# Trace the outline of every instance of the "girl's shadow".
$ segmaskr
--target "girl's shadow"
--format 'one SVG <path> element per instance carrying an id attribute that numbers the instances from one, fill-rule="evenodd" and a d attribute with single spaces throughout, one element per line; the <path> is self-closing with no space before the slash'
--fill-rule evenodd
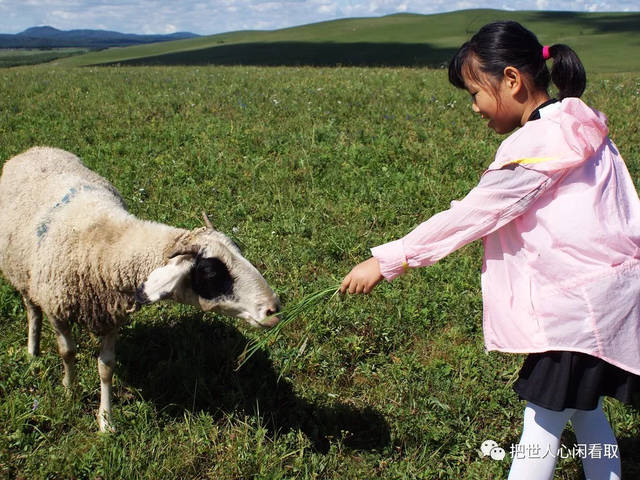
<path id="1" fill-rule="evenodd" d="M 360 409 L 345 404 L 317 405 L 298 397 L 289 382 L 283 379 L 278 380 L 278 373 L 264 353 L 257 352 L 239 371 L 235 371 L 237 358 L 249 340 L 235 328 L 222 322 L 205 320 L 202 314 L 195 314 L 174 325 L 149 326 L 140 324 L 123 330 L 117 349 L 118 366 L 116 372 L 123 382 L 138 389 L 145 400 L 152 401 L 160 410 L 176 417 L 182 417 L 184 410 L 195 412 L 204 411 L 217 418 L 229 412 L 260 415 L 262 424 L 272 433 L 298 429 L 304 432 L 318 451 L 327 453 L 331 439 L 341 439 L 344 445 L 356 449 L 379 450 L 390 444 L 389 427 L 381 414 L 371 408 Z"/>

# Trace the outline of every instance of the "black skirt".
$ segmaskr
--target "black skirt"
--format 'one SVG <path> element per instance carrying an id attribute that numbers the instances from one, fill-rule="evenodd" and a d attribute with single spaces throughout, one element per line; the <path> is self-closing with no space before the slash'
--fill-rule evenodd
<path id="1" fill-rule="evenodd" d="M 558 411 L 568 408 L 591 410 L 596 409 L 600 397 L 607 396 L 615 398 L 624 403 L 639 407 L 640 393 L 640 377 L 608 363 L 598 358 L 583 353 L 563 351 L 551 351 L 529 354 L 526 358 L 513 388 L 522 399 L 548 409 Z"/>

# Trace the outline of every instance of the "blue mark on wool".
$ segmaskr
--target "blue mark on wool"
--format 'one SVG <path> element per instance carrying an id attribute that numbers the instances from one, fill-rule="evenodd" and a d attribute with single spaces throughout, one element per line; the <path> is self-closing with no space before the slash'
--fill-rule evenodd
<path id="1" fill-rule="evenodd" d="M 73 187 L 69 189 L 68 193 L 65 194 L 62 199 L 51 208 L 41 223 L 37 226 L 36 233 L 40 242 L 45 235 L 49 231 L 49 226 L 52 221 L 52 215 L 62 207 L 70 203 L 77 195 L 79 193 L 83 191 L 94 191 L 98 189 L 90 185 L 82 185 L 77 188 Z"/>
<path id="2" fill-rule="evenodd" d="M 44 235 L 45 235 L 48 230 L 48 224 L 50 221 L 50 219 L 47 219 L 47 220 L 39 225 L 37 229 L 37 234 L 38 238 L 40 238 Z"/>

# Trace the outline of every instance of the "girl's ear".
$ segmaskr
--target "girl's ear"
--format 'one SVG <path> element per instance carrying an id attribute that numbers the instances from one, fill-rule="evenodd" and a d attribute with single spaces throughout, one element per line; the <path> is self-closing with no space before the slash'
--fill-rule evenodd
<path id="1" fill-rule="evenodd" d="M 523 79 L 521 74 L 517 68 L 512 66 L 506 66 L 503 72 L 504 76 L 503 80 L 508 88 L 514 95 L 518 93 L 522 87 L 523 83 Z"/>

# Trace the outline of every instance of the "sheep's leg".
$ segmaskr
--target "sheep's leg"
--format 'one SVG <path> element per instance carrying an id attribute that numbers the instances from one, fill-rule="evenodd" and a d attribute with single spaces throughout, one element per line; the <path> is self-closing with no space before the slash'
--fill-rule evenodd
<path id="1" fill-rule="evenodd" d="M 98 413 L 98 419 L 100 431 L 105 432 L 112 432 L 114 429 L 111 423 L 111 412 L 112 384 L 113 372 L 115 364 L 115 344 L 117 337 L 117 332 L 113 331 L 101 338 L 101 348 L 98 360 L 98 365 L 101 387 L 101 392 L 100 405 Z"/>
<path id="2" fill-rule="evenodd" d="M 25 306 L 28 324 L 28 353 L 32 356 L 38 356 L 40 352 L 40 342 L 42 319 L 42 312 L 40 308 L 29 300 L 25 295 L 22 298 Z"/>
<path id="3" fill-rule="evenodd" d="M 55 332 L 58 345 L 58 349 L 63 362 L 64 370 L 63 385 L 67 388 L 71 387 L 75 379 L 75 366 L 76 346 L 72 336 L 68 322 L 62 321 L 52 320 L 51 323 Z"/>

